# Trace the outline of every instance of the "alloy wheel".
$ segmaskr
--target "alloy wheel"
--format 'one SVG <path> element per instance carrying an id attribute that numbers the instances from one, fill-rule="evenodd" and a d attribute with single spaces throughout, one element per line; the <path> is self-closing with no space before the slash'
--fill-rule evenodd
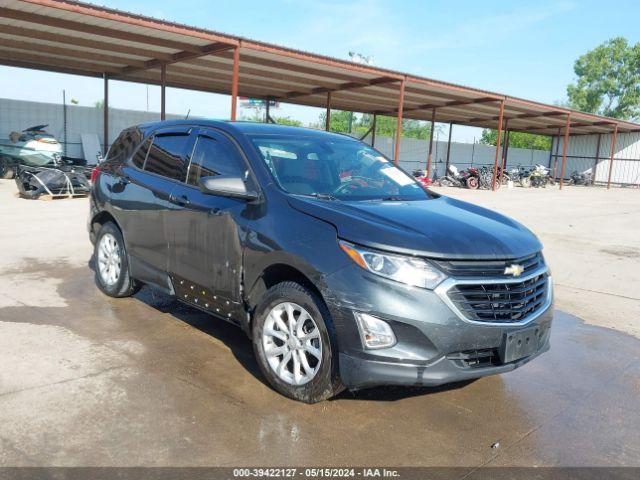
<path id="1" fill-rule="evenodd" d="M 262 337 L 262 342 L 266 358 L 269 365 L 278 378 L 288 384 L 297 386 L 306 384 L 312 380 L 320 369 L 322 358 L 322 342 L 319 329 L 312 317 L 305 309 L 295 303 L 283 302 L 273 307 L 265 319 Z"/>
<path id="2" fill-rule="evenodd" d="M 120 277 L 122 265 L 119 246 L 115 236 L 110 233 L 106 233 L 101 237 L 98 249 L 98 268 L 101 280 L 106 285 L 111 286 L 117 283 L 117 282 Z"/>

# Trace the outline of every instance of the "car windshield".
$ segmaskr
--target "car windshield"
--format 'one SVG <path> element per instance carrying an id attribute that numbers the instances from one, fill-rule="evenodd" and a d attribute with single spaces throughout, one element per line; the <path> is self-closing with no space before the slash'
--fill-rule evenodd
<path id="1" fill-rule="evenodd" d="M 251 136 L 253 143 L 278 184 L 285 191 L 294 194 L 314 196 L 332 199 L 349 200 L 424 200 L 432 197 L 412 177 L 397 167 L 379 152 L 359 141 L 347 138 L 341 139 L 327 136 L 327 138 L 277 135 Z"/>

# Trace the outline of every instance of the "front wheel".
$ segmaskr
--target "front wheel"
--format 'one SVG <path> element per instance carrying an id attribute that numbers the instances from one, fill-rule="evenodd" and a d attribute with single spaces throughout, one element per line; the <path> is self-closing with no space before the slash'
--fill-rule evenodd
<path id="1" fill-rule="evenodd" d="M 98 287 L 105 294 L 112 297 L 125 297 L 133 295 L 139 290 L 141 285 L 130 277 L 129 271 L 128 258 L 121 232 L 115 224 L 111 222 L 106 222 L 100 229 L 97 236 L 94 251 L 95 273 L 95 280 Z"/>
<path id="2" fill-rule="evenodd" d="M 262 372 L 272 387 L 280 393 L 290 398 L 308 403 L 316 403 L 327 399 L 340 392 L 343 388 L 339 378 L 337 360 L 338 352 L 329 312 L 321 299 L 314 293 L 294 282 L 283 282 L 269 289 L 256 309 L 252 327 L 252 338 L 255 355 Z"/>
<path id="3" fill-rule="evenodd" d="M 466 184 L 467 188 L 472 189 L 478 189 L 479 184 L 478 179 L 477 177 L 471 176 L 466 179 Z"/>
<path id="4" fill-rule="evenodd" d="M 520 183 L 521 187 L 526 188 L 530 188 L 532 185 L 530 177 L 521 177 L 520 179 Z"/>

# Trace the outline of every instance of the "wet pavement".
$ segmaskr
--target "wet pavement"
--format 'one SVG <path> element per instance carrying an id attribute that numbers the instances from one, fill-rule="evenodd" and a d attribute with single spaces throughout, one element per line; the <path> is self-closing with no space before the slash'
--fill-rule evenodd
<path id="1" fill-rule="evenodd" d="M 30 260 L 17 269 L 0 272 L 3 300 L 0 317 L 0 465 L 75 466 L 197 466 L 374 465 L 397 466 L 607 466 L 640 465 L 640 340 L 624 333 L 585 324 L 579 319 L 559 311 L 555 315 L 551 351 L 514 372 L 439 389 L 383 388 L 343 394 L 331 401 L 309 406 L 283 398 L 266 385 L 253 358 L 251 343 L 240 330 L 145 287 L 135 298 L 110 299 L 95 289 L 90 265 Z"/>

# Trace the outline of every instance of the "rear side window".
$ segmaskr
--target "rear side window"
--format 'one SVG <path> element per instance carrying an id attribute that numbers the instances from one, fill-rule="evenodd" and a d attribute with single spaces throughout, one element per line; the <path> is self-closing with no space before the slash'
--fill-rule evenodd
<path id="1" fill-rule="evenodd" d="M 141 169 L 143 169 L 147 154 L 151 143 L 151 139 L 149 137 L 143 144 L 135 153 L 133 156 L 132 161 L 135 166 Z"/>
<path id="2" fill-rule="evenodd" d="M 205 136 L 199 136 L 196 143 L 192 157 L 191 163 L 187 180 L 187 184 L 198 185 L 199 178 L 210 176 L 225 175 L 245 178 L 246 168 L 235 147 L 223 138 L 219 140 Z"/>
<path id="3" fill-rule="evenodd" d="M 171 179 L 184 181 L 186 173 L 186 164 L 187 148 L 189 141 L 189 135 L 160 135 L 154 137 L 144 166 L 144 170 L 153 173 L 161 175 Z"/>
<path id="4" fill-rule="evenodd" d="M 127 161 L 135 148 L 142 140 L 142 133 L 137 129 L 127 129 L 122 132 L 110 147 L 106 159 L 110 161 L 123 162 Z"/>

